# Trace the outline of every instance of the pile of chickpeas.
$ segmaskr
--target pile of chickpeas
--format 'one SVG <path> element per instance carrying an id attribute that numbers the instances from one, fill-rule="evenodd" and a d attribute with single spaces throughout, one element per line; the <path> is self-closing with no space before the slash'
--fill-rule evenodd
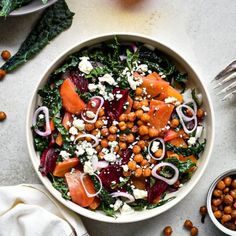
<path id="1" fill-rule="evenodd" d="M 218 221 L 226 227 L 232 230 L 236 230 L 236 176 L 227 176 L 218 182 L 213 192 L 212 199 L 212 208 L 214 215 Z"/>

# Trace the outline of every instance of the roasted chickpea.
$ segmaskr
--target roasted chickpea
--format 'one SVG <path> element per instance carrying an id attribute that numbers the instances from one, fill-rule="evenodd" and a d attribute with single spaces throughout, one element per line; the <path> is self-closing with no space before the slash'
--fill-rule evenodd
<path id="1" fill-rule="evenodd" d="M 223 180 L 226 186 L 230 186 L 232 182 L 232 178 L 228 176 L 229 177 L 225 177 Z"/>
<path id="2" fill-rule="evenodd" d="M 198 118 L 202 118 L 204 115 L 204 113 L 203 108 L 202 110 L 201 108 L 197 110 L 197 116 Z"/>
<path id="3" fill-rule="evenodd" d="M 224 224 L 226 222 L 230 221 L 232 219 L 231 215 L 227 214 L 223 214 L 221 218 L 221 223 Z"/>
<path id="4" fill-rule="evenodd" d="M 11 55 L 11 53 L 7 50 L 3 50 L 5 51 L 2 51 L 1 55 L 2 59 L 6 61 L 10 59 Z"/>
<path id="5" fill-rule="evenodd" d="M 155 128 L 149 128 L 148 133 L 151 138 L 156 137 L 157 137 L 159 133 L 157 129 Z"/>
<path id="6" fill-rule="evenodd" d="M 127 114 L 121 114 L 119 118 L 119 121 L 127 121 L 128 119 Z"/>
<path id="7" fill-rule="evenodd" d="M 126 138 L 127 143 L 133 143 L 135 139 L 135 138 L 133 134 L 128 134 Z"/>
<path id="8" fill-rule="evenodd" d="M 138 120 L 137 123 L 138 126 L 140 126 L 144 125 L 144 122 L 140 120 Z"/>
<path id="9" fill-rule="evenodd" d="M 189 230 L 193 227 L 193 225 L 192 221 L 188 220 L 187 219 L 184 223 L 184 227 Z"/>
<path id="10" fill-rule="evenodd" d="M 95 127 L 94 124 L 88 124 L 90 123 L 86 124 L 85 125 L 85 129 L 86 131 L 90 131 L 94 130 Z"/>
<path id="11" fill-rule="evenodd" d="M 235 199 L 236 199 L 236 189 L 234 189 L 230 191 L 230 195 Z"/>
<path id="12" fill-rule="evenodd" d="M 222 195 L 222 191 L 218 189 L 215 189 L 213 192 L 213 196 L 216 197 L 221 197 Z"/>
<path id="13" fill-rule="evenodd" d="M 128 164 L 128 168 L 131 170 L 135 170 L 136 168 L 136 162 L 134 161 L 129 161 Z"/>
<path id="14" fill-rule="evenodd" d="M 2 69 L 0 69 L 0 80 L 4 78 L 6 74 L 6 71 Z"/>
<path id="15" fill-rule="evenodd" d="M 205 206 L 201 206 L 199 210 L 200 215 L 204 217 L 207 215 L 207 207 Z"/>
<path id="16" fill-rule="evenodd" d="M 222 212 L 219 210 L 218 210 L 214 212 L 214 215 L 216 219 L 220 219 L 222 216 Z"/>
<path id="17" fill-rule="evenodd" d="M 170 125 L 173 129 L 174 128 L 178 127 L 180 122 L 179 123 L 179 119 L 175 118 L 171 120 Z"/>
<path id="18" fill-rule="evenodd" d="M 144 113 L 141 118 L 141 121 L 145 122 L 149 122 L 150 120 L 150 115 L 149 115 L 146 113 Z"/>
<path id="19" fill-rule="evenodd" d="M 6 118 L 7 117 L 5 112 L 1 111 L 0 112 L 0 121 L 4 121 Z"/>
<path id="20" fill-rule="evenodd" d="M 109 127 L 109 131 L 112 135 L 113 134 L 117 133 L 117 129 L 118 130 L 116 126 L 111 126 Z"/>
<path id="21" fill-rule="evenodd" d="M 102 139 L 101 141 L 101 145 L 103 148 L 107 148 L 108 147 L 108 143 L 107 139 Z"/>
<path id="22" fill-rule="evenodd" d="M 127 148 L 127 144 L 124 142 L 119 142 L 119 145 L 120 149 L 125 150 Z"/>
<path id="23" fill-rule="evenodd" d="M 105 112 L 104 107 L 102 107 L 99 112 L 98 114 L 100 118 L 101 117 L 105 115 Z"/>
<path id="24" fill-rule="evenodd" d="M 157 160 L 156 160 L 152 158 L 151 158 L 149 162 L 152 164 L 156 164 L 157 162 Z"/>
<path id="25" fill-rule="evenodd" d="M 231 184 L 231 185 L 235 190 L 236 188 L 236 179 L 234 179 Z"/>
<path id="26" fill-rule="evenodd" d="M 123 171 L 123 176 L 127 177 L 131 176 L 132 172 L 130 170 L 128 171 Z"/>
<path id="27" fill-rule="evenodd" d="M 222 202 L 222 200 L 218 198 L 217 199 L 213 199 L 212 202 L 213 205 L 218 207 Z"/>
<path id="28" fill-rule="evenodd" d="M 225 206 L 224 209 L 224 213 L 229 214 L 233 211 L 232 210 L 231 206 Z"/>
<path id="29" fill-rule="evenodd" d="M 152 171 L 151 170 L 150 168 L 145 168 L 143 171 L 143 176 L 148 177 L 150 176 Z M 142 163 L 142 162 L 141 161 L 141 163 Z"/>
<path id="30" fill-rule="evenodd" d="M 115 146 L 114 148 L 114 152 L 117 153 L 118 153 L 120 149 L 119 146 Z"/>
<path id="31" fill-rule="evenodd" d="M 230 195 L 228 194 L 224 196 L 223 201 L 226 205 L 232 205 L 233 203 L 233 197 Z"/>
<path id="32" fill-rule="evenodd" d="M 223 192 L 224 194 L 229 193 L 229 189 L 230 191 L 229 187 L 225 187 L 225 189 L 223 189 Z"/>
<path id="33" fill-rule="evenodd" d="M 143 158 L 143 155 L 141 154 L 138 154 L 134 155 L 134 161 L 138 163 L 142 162 Z"/>
<path id="34" fill-rule="evenodd" d="M 109 135 L 109 131 L 108 128 L 102 128 L 101 133 L 101 135 L 105 137 Z"/>
<path id="35" fill-rule="evenodd" d="M 142 106 L 148 107 L 149 105 L 149 103 L 147 99 L 145 99 L 141 101 Z"/>
<path id="36" fill-rule="evenodd" d="M 163 231 L 164 235 L 167 236 L 171 236 L 171 235 L 173 231 L 171 227 L 172 226 L 166 226 Z"/>
<path id="37" fill-rule="evenodd" d="M 102 150 L 102 146 L 101 145 L 97 145 L 95 148 L 95 149 L 98 153 Z"/>
<path id="38" fill-rule="evenodd" d="M 111 134 L 106 138 L 110 141 L 115 141 L 117 137 L 115 134 Z"/>
<path id="39" fill-rule="evenodd" d="M 98 157 L 101 159 L 103 159 L 105 154 L 101 151 L 98 153 Z"/>
<path id="40" fill-rule="evenodd" d="M 231 215 L 232 219 L 236 219 L 236 210 L 232 210 Z"/>
<path id="41" fill-rule="evenodd" d="M 216 187 L 221 190 L 223 190 L 225 188 L 225 184 L 223 180 L 221 180 L 217 183 Z"/>
<path id="42" fill-rule="evenodd" d="M 125 130 L 127 127 L 125 122 L 124 121 L 120 121 L 122 122 L 119 122 L 118 127 L 119 125 L 120 130 Z"/>
<path id="43" fill-rule="evenodd" d="M 140 119 L 144 113 L 143 110 L 139 109 L 140 110 L 136 110 L 135 113 L 136 117 Z"/>
<path id="44" fill-rule="evenodd" d="M 136 110 L 140 109 L 142 105 L 141 105 L 139 101 L 134 101 L 133 104 L 133 109 Z"/>
<path id="45" fill-rule="evenodd" d="M 138 145 L 134 145 L 133 149 L 132 149 L 134 154 L 139 154 L 141 151 L 141 147 Z"/>
<path id="46" fill-rule="evenodd" d="M 144 167 L 145 166 L 149 166 L 149 164 L 148 160 L 144 159 L 143 159 L 141 163 L 139 164 Z"/>
<path id="47" fill-rule="evenodd" d="M 132 122 L 135 121 L 136 117 L 136 116 L 135 112 L 132 112 L 128 114 L 128 120 Z"/>
<path id="48" fill-rule="evenodd" d="M 139 128 L 139 134 L 142 135 L 147 135 L 148 133 L 148 127 L 144 125 L 141 125 Z"/>
<path id="49" fill-rule="evenodd" d="M 218 210 L 218 207 L 217 207 L 213 205 L 211 206 L 213 211 L 214 212 Z"/>
<path id="50" fill-rule="evenodd" d="M 160 158 L 162 156 L 163 150 L 162 149 L 158 149 L 154 154 L 154 155 L 156 158 Z"/>
<path id="51" fill-rule="evenodd" d="M 125 142 L 127 138 L 127 135 L 126 134 L 122 134 L 119 136 L 119 140 L 122 142 Z"/>
<path id="52" fill-rule="evenodd" d="M 132 122 L 128 122 L 126 123 L 127 127 L 127 128 L 132 129 L 134 127 L 134 123 Z"/>
<path id="53" fill-rule="evenodd" d="M 95 127 L 99 129 L 101 129 L 104 124 L 102 120 L 97 120 L 95 123 Z"/>
<path id="54" fill-rule="evenodd" d="M 131 129 L 132 134 L 133 133 L 137 133 L 138 131 L 138 126 L 133 126 Z"/>
<path id="55" fill-rule="evenodd" d="M 85 137 L 85 139 L 87 142 L 91 142 L 92 140 L 92 138 L 90 137 Z"/>
<path id="56" fill-rule="evenodd" d="M 137 89 L 136 87 L 135 93 L 137 96 L 142 95 L 142 88 L 138 87 Z"/>
<path id="57" fill-rule="evenodd" d="M 191 236 L 195 236 L 198 235 L 198 231 L 197 227 L 193 226 L 195 227 L 192 227 L 190 231 L 191 235 Z"/>
<path id="58" fill-rule="evenodd" d="M 140 149 L 144 149 L 146 145 L 146 142 L 143 140 L 139 140 L 137 144 L 142 148 Z"/>
<path id="59" fill-rule="evenodd" d="M 137 168 L 135 171 L 135 177 L 141 177 L 143 173 L 142 169 L 141 168 Z"/>

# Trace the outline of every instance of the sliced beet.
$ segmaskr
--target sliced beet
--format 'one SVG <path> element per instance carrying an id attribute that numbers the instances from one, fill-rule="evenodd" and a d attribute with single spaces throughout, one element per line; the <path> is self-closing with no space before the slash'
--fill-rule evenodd
<path id="1" fill-rule="evenodd" d="M 122 151 L 122 156 L 121 154 L 122 161 L 122 165 L 124 165 L 128 163 L 130 158 L 132 154 L 132 150 L 127 148 L 127 149 Z"/>
<path id="2" fill-rule="evenodd" d="M 128 89 L 123 90 L 118 88 L 115 88 L 112 93 L 114 96 L 114 100 L 110 101 L 108 101 L 106 100 L 104 104 L 105 108 L 106 115 L 110 118 L 111 121 L 116 120 L 118 120 L 119 116 L 123 113 L 124 108 L 123 107 L 126 102 L 127 102 L 128 98 Z M 118 99 L 117 100 L 116 94 L 122 94 L 122 97 Z"/>
<path id="3" fill-rule="evenodd" d="M 89 85 L 88 79 L 87 79 L 83 76 L 79 70 L 80 69 L 74 69 L 70 70 L 66 73 L 64 77 L 67 78 L 69 77 L 70 79 L 80 91 L 82 93 L 87 92 L 88 90 L 88 83 Z"/>
<path id="4" fill-rule="evenodd" d="M 50 148 L 50 147 L 44 150 L 41 156 L 39 170 L 43 176 L 45 176 L 49 173 L 52 173 L 54 171 L 56 164 L 56 162 L 58 158 L 58 153 L 56 153 L 54 148 Z"/>
<path id="5" fill-rule="evenodd" d="M 148 186 L 147 187 L 148 194 L 147 201 L 150 203 L 154 203 L 155 201 L 156 200 L 161 197 L 162 194 L 167 190 L 168 186 L 169 185 L 165 182 L 161 180 L 156 180 L 155 184 L 152 187 Z"/>
<path id="6" fill-rule="evenodd" d="M 117 165 L 111 165 L 107 167 L 103 169 L 102 169 L 99 175 L 100 178 L 102 182 L 103 186 L 106 190 L 110 191 L 112 190 L 111 187 L 113 181 L 116 181 L 114 182 L 119 183 L 119 178 L 122 177 L 123 171 L 122 167 Z"/>

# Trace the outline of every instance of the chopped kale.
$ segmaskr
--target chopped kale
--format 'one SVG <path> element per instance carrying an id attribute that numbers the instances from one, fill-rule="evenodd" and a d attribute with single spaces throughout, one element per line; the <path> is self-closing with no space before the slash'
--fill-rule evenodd
<path id="1" fill-rule="evenodd" d="M 55 70 L 54 75 L 66 72 L 67 69 L 71 67 L 75 67 L 79 64 L 79 60 L 75 55 L 74 57 L 73 55 L 69 57 L 66 63 L 64 62 L 62 66 Z"/>
<path id="2" fill-rule="evenodd" d="M 44 137 L 40 137 L 42 136 L 34 138 L 34 143 L 36 151 L 40 152 L 40 153 L 48 147 L 48 139 Z"/>
<path id="3" fill-rule="evenodd" d="M 52 186 L 56 189 L 61 193 L 63 198 L 67 200 L 71 200 L 71 197 L 69 196 L 68 195 L 69 190 L 67 184 L 65 182 L 64 178 L 56 177 L 52 175 L 50 175 L 50 177 L 52 180 Z"/>

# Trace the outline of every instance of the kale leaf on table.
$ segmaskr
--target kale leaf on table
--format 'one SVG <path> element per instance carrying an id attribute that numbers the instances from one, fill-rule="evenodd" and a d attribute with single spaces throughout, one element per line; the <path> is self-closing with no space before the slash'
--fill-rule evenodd
<path id="1" fill-rule="evenodd" d="M 6 62 L 1 68 L 2 69 L 8 72 L 13 70 L 22 64 L 26 62 L 38 53 L 54 38 L 62 32 L 67 29 L 71 26 L 74 13 L 70 11 L 65 1 L 66 0 L 59 0 L 47 9 L 45 11 L 31 32 L 21 46 L 17 53 Z"/>

